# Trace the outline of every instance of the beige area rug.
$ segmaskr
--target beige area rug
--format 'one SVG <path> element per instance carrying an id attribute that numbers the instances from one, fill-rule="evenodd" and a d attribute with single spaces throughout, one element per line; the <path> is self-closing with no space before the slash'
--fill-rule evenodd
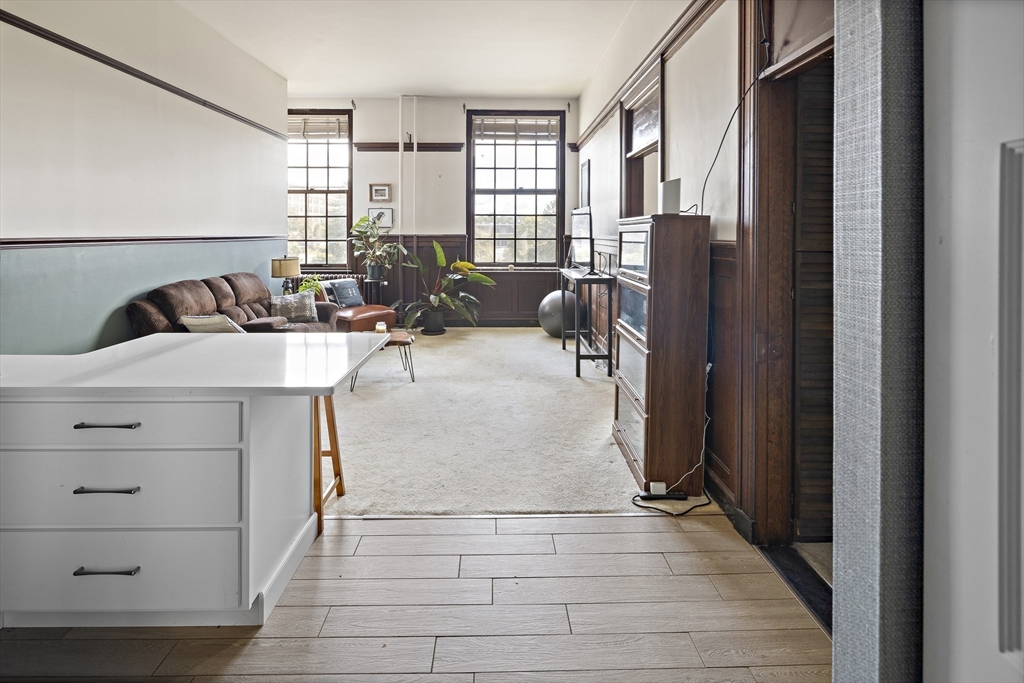
<path id="1" fill-rule="evenodd" d="M 327 515 L 398 515 L 579 513 L 644 513 L 630 502 L 638 487 L 611 435 L 615 384 L 591 362 L 584 362 L 580 378 L 575 377 L 572 342 L 563 352 L 560 342 L 537 328 L 450 328 L 444 336 L 431 337 L 417 333 L 413 353 L 417 382 L 411 383 L 395 348 L 384 349 L 361 370 L 354 394 L 345 385 L 335 394 L 347 495 L 327 501 Z"/>

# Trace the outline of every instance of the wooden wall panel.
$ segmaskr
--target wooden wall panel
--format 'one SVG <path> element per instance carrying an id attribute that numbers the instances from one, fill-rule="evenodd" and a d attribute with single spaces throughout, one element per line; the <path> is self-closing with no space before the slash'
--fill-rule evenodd
<path id="1" fill-rule="evenodd" d="M 833 63 L 828 61 L 797 77 L 796 222 L 794 240 L 795 256 L 793 438 L 794 465 L 793 480 L 793 532 L 795 541 L 826 541 L 832 539 L 833 451 L 833 113 Z"/>
<path id="2" fill-rule="evenodd" d="M 708 358 L 712 366 L 708 382 L 707 413 L 711 419 L 707 429 L 706 454 L 707 472 L 714 486 L 727 504 L 734 505 L 736 501 L 739 436 L 739 341 L 738 331 L 739 314 L 737 278 L 736 243 L 714 241 L 711 246 L 709 318 L 709 343 Z"/>

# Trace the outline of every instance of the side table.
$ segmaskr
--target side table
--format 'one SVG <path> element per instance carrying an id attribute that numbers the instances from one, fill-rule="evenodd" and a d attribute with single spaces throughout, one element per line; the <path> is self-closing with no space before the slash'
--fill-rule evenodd
<path id="1" fill-rule="evenodd" d="M 562 282 L 561 291 L 563 313 L 565 308 L 565 295 L 569 281 L 573 283 L 576 295 L 575 318 L 575 342 L 576 377 L 580 376 L 581 360 L 607 360 L 607 374 L 610 378 L 613 373 L 612 348 L 613 320 L 612 309 L 613 288 L 617 278 L 603 274 L 588 274 L 587 269 L 575 268 L 561 268 L 560 273 Z M 604 286 L 608 299 L 607 334 L 607 353 L 597 353 L 593 351 L 590 327 L 585 331 L 581 330 L 581 322 L 582 288 L 587 287 L 588 301 L 592 300 L 593 285 Z M 564 312 L 562 318 L 562 348 L 565 349 L 566 337 Z"/>

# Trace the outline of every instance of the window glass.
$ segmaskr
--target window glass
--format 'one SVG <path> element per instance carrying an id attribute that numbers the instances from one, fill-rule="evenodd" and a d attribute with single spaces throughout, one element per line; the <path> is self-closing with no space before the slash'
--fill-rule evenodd
<path id="1" fill-rule="evenodd" d="M 468 177 L 473 210 L 468 229 L 473 249 L 473 260 L 478 264 L 496 264 L 555 265 L 557 261 L 559 195 L 563 172 L 559 167 L 559 153 L 561 120 L 559 116 L 495 114 L 479 115 L 471 113 L 471 157 L 474 166 Z"/>
<path id="2" fill-rule="evenodd" d="M 347 239 L 351 218 L 348 214 L 348 193 L 351 175 L 349 126 L 348 113 L 314 119 L 305 117 L 289 116 L 288 171 L 287 235 L 289 256 L 297 256 L 303 265 L 338 266 L 349 266 L 349 247 Z M 311 135 L 303 137 L 304 131 L 316 131 Z"/>

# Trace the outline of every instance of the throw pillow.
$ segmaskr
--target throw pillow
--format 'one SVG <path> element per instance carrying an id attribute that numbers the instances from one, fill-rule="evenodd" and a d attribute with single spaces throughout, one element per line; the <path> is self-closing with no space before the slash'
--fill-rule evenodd
<path id="1" fill-rule="evenodd" d="M 272 296 L 270 315 L 274 317 L 283 316 L 290 322 L 318 322 L 313 289 L 294 294 L 282 296 Z"/>
<path id="2" fill-rule="evenodd" d="M 343 279 L 329 282 L 331 293 L 328 297 L 329 300 L 343 308 L 365 305 L 356 279 Z"/>
<path id="3" fill-rule="evenodd" d="M 213 314 L 215 315 L 195 316 L 182 316 L 179 322 L 187 328 L 190 333 L 246 333 L 246 331 L 228 317 L 222 314 Z"/>

